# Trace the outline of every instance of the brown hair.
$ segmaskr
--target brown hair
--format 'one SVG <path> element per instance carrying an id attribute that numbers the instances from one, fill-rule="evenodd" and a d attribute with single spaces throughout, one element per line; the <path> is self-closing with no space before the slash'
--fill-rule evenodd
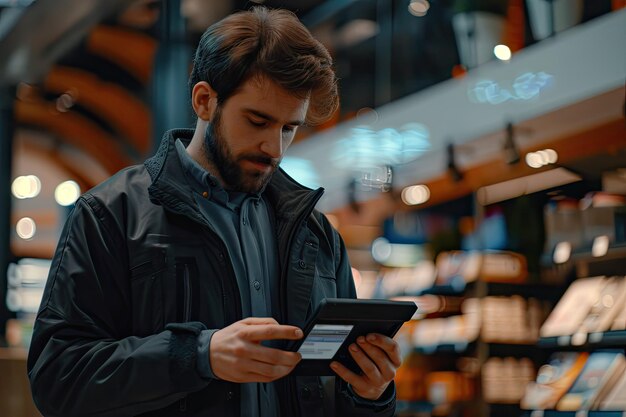
<path id="1" fill-rule="evenodd" d="M 197 82 L 207 81 L 218 94 L 218 102 L 222 103 L 235 93 L 241 84 L 253 76 L 266 76 L 288 91 L 299 97 L 311 96 L 306 123 L 319 124 L 329 119 L 338 107 L 337 79 L 332 68 L 332 59 L 326 48 L 310 34 L 308 30 L 293 13 L 285 10 L 274 10 L 260 6 L 247 11 L 232 14 L 209 27 L 202 36 L 197 49 L 189 82 L 190 92 Z"/>

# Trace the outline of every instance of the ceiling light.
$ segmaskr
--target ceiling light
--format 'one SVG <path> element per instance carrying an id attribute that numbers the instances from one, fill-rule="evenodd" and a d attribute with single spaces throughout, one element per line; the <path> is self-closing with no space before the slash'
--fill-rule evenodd
<path id="1" fill-rule="evenodd" d="M 29 175 L 25 176 L 19 176 L 13 181 L 11 189 L 14 197 L 20 199 L 34 198 L 40 193 L 41 189 L 41 183 L 38 177 L 34 175 Z"/>
<path id="2" fill-rule="evenodd" d="M 391 255 L 392 250 L 391 245 L 387 239 L 383 237 L 375 239 L 372 245 L 371 252 L 372 250 L 372 256 L 376 262 L 383 263 L 388 259 Z"/>
<path id="3" fill-rule="evenodd" d="M 505 61 L 509 61 L 511 58 L 511 51 L 509 47 L 505 45 L 501 44 L 500 45 L 496 45 L 493 50 L 494 55 L 500 60 Z"/>
<path id="4" fill-rule="evenodd" d="M 429 1 L 425 0 L 412 0 L 408 7 L 408 12 L 417 17 L 422 17 L 426 15 L 430 7 Z"/>
<path id="5" fill-rule="evenodd" d="M 425 185 L 417 185 L 413 186 L 407 187 L 401 192 L 401 197 L 404 203 L 408 205 L 416 205 L 425 203 L 430 197 L 430 192 L 429 188 Z"/>
<path id="6" fill-rule="evenodd" d="M 556 163 L 558 159 L 558 155 L 556 151 L 552 149 L 546 149 L 533 152 L 526 154 L 525 158 L 527 165 L 533 168 L 539 168 L 543 166 Z"/>
<path id="7" fill-rule="evenodd" d="M 17 222 L 16 227 L 16 232 L 18 236 L 22 239 L 27 240 L 32 239 L 36 232 L 36 225 L 33 219 L 28 217 L 24 217 Z"/>
<path id="8" fill-rule="evenodd" d="M 340 140 L 335 144 L 335 148 L 332 152 L 332 160 L 339 167 L 349 166 L 355 170 L 369 169 L 373 167 L 395 166 L 407 163 L 417 159 L 431 148 L 429 128 L 420 123 L 408 123 L 397 130 L 393 128 L 384 128 L 380 130 L 374 130 L 364 124 L 350 129 L 350 136 Z"/>
<path id="9" fill-rule="evenodd" d="M 527 165 L 532 168 L 539 168 L 543 166 L 542 160 L 540 155 L 535 152 L 531 152 L 526 154 L 525 159 Z"/>
<path id="10" fill-rule="evenodd" d="M 605 235 L 601 235 L 603 236 L 598 236 L 594 239 L 592 247 L 592 255 L 595 257 L 601 257 L 606 255 L 608 251 L 609 243 L 609 237 Z"/>
<path id="11" fill-rule="evenodd" d="M 551 149 L 545 149 L 544 151 L 547 155 L 547 161 L 549 164 L 553 164 L 557 162 L 558 158 L 558 154 L 555 150 Z"/>
<path id="12" fill-rule="evenodd" d="M 56 202 L 60 205 L 65 206 L 70 206 L 77 200 L 80 195 L 80 187 L 75 181 L 69 180 L 58 185 L 55 190 L 54 194 Z"/>
<path id="13" fill-rule="evenodd" d="M 56 110 L 63 113 L 68 111 L 75 103 L 75 99 L 68 91 L 57 98 L 56 103 Z"/>
<path id="14" fill-rule="evenodd" d="M 559 242 L 556 246 L 554 251 L 553 258 L 554 263 L 558 264 L 562 264 L 568 261 L 570 257 L 571 253 L 571 244 L 568 242 Z"/>

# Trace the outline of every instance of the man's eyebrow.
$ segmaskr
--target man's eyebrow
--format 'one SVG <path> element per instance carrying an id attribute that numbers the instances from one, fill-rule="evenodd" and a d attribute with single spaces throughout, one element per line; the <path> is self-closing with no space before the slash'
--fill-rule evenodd
<path id="1" fill-rule="evenodd" d="M 254 109 L 248 108 L 244 108 L 244 112 L 250 113 L 256 116 L 264 119 L 269 121 L 273 123 L 277 122 L 276 118 L 264 112 Z M 286 123 L 287 125 L 300 126 L 304 124 L 304 120 L 294 120 Z"/>

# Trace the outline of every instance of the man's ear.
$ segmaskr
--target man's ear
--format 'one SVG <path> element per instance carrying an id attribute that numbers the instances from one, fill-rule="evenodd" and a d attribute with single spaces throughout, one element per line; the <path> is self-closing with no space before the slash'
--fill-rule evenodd
<path id="1" fill-rule="evenodd" d="M 217 94 L 209 84 L 205 81 L 200 81 L 193 86 L 191 100 L 192 106 L 198 118 L 207 121 L 211 121 L 217 105 Z"/>

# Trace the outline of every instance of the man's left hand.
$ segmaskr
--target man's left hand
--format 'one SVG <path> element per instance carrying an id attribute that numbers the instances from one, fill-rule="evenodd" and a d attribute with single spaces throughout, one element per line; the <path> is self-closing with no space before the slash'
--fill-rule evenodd
<path id="1" fill-rule="evenodd" d="M 396 370 L 401 364 L 400 350 L 398 344 L 392 339 L 384 335 L 373 333 L 365 337 L 361 336 L 357 338 L 357 343 L 350 345 L 349 350 L 351 355 L 362 371 L 361 375 L 356 374 L 336 361 L 331 362 L 331 367 L 336 374 L 351 385 L 353 391 L 362 398 L 370 400 L 378 400 L 395 376 Z"/>

